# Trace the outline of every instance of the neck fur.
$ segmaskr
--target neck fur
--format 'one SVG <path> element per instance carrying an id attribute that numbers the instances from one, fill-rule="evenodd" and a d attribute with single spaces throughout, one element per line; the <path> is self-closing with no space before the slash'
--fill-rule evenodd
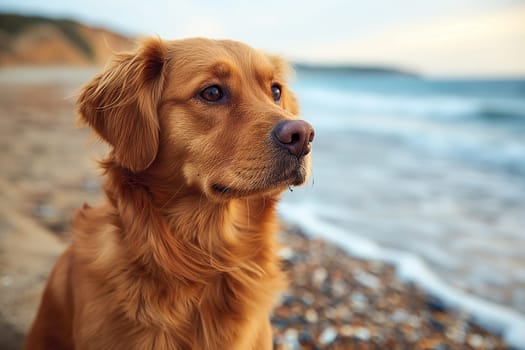
<path id="1" fill-rule="evenodd" d="M 120 168 L 106 168 L 108 179 L 106 190 L 106 195 L 117 211 L 122 229 L 122 242 L 129 252 L 131 260 L 143 266 L 148 272 L 156 274 L 163 278 L 174 279 L 188 283 L 206 284 L 212 278 L 224 273 L 234 274 L 240 270 L 256 276 L 264 274 L 267 267 L 263 262 L 274 261 L 271 257 L 275 252 L 275 232 L 277 228 L 275 220 L 276 198 L 264 198 L 236 199 L 225 202 L 210 202 L 202 194 L 190 189 L 173 194 L 160 187 L 153 186 L 152 181 L 144 176 L 132 174 Z"/>

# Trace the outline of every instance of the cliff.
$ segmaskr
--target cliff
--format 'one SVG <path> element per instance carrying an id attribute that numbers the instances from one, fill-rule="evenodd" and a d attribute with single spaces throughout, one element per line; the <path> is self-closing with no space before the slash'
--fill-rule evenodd
<path id="1" fill-rule="evenodd" d="M 113 53 L 132 48 L 134 43 L 130 38 L 103 28 L 92 27 L 70 20 L 8 14 L 0 14 L 0 66 L 29 65 L 104 65 Z"/>

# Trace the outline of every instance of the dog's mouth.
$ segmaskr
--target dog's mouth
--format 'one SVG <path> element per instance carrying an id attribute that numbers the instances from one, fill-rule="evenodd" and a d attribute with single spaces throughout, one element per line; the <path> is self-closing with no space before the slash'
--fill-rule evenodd
<path id="1" fill-rule="evenodd" d="M 228 198 L 243 197 L 283 190 L 291 186 L 297 186 L 301 185 L 305 182 L 308 175 L 307 167 L 304 161 L 299 161 L 283 169 L 270 170 L 261 174 L 261 179 L 254 181 L 245 186 L 232 186 L 221 183 L 213 183 L 211 186 L 211 190 L 213 194 Z"/>

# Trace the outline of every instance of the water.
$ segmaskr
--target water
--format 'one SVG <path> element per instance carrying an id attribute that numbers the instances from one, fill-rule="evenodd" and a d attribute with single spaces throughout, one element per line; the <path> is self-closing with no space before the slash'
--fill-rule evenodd
<path id="1" fill-rule="evenodd" d="M 285 196 L 285 205 L 296 209 L 305 208 L 321 222 L 341 229 L 341 233 L 361 237 L 387 249 L 409 253 L 419 257 L 431 271 L 447 285 L 489 301 L 510 307 L 525 317 L 525 80 L 436 80 L 396 75 L 328 74 L 299 71 L 293 85 L 301 103 L 303 117 L 312 123 L 316 131 L 312 183 Z"/>

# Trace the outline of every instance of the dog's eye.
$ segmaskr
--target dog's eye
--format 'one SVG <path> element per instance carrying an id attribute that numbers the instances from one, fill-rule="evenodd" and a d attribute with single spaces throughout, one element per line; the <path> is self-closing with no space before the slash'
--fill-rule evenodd
<path id="1" fill-rule="evenodd" d="M 199 96 L 203 98 L 205 100 L 211 102 L 216 102 L 220 100 L 224 97 L 224 95 L 223 91 L 220 86 L 214 85 L 206 88 L 199 93 Z"/>
<path id="2" fill-rule="evenodd" d="M 271 89 L 272 97 L 275 102 L 279 102 L 281 98 L 281 86 L 278 84 L 273 84 L 271 87 Z"/>

